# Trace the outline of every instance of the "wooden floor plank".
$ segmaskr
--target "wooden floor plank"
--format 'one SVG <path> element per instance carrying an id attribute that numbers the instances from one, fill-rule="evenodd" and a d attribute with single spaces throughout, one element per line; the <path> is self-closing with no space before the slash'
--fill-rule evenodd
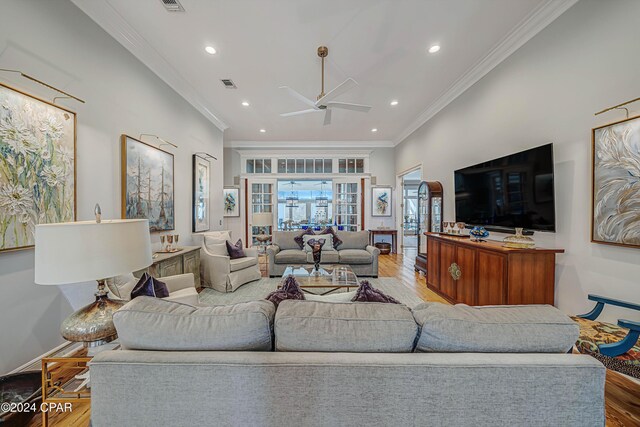
<path id="1" fill-rule="evenodd" d="M 605 389 L 606 427 L 631 426 L 640 426 L 640 384 L 616 372 L 608 371 Z M 412 290 L 424 301 L 448 303 L 444 299 L 427 288 L 425 278 L 414 270 L 415 249 L 405 249 L 404 254 L 392 254 L 379 257 L 379 274 L 383 277 L 396 277 L 405 286 Z M 89 405 L 85 404 L 74 407 L 74 411 L 68 414 L 60 414 L 51 417 L 50 425 L 54 426 L 77 427 L 85 427 L 89 425 L 90 415 Z M 29 427 L 41 427 L 41 419 L 38 415 L 30 422 Z"/>

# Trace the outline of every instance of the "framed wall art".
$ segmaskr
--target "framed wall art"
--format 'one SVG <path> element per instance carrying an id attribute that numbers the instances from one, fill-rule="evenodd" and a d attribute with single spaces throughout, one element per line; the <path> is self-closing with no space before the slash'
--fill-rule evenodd
<path id="1" fill-rule="evenodd" d="M 376 187 L 372 187 L 372 211 L 371 215 L 374 217 L 392 217 L 392 187 L 388 186 L 378 186 Z"/>
<path id="2" fill-rule="evenodd" d="M 209 198 L 210 190 L 210 162 L 206 159 L 195 154 L 193 156 L 193 187 L 192 210 L 192 232 L 201 232 L 209 230 L 210 214 Z"/>
<path id="3" fill-rule="evenodd" d="M 126 135 L 121 136 L 121 166 L 122 202 L 121 209 L 122 218 L 130 219 L 135 218 L 149 219 L 150 231 L 175 230 L 174 186 L 174 156 L 170 153 Z"/>
<path id="4" fill-rule="evenodd" d="M 592 129 L 592 219 L 591 242 L 640 248 L 640 115 L 596 128 Z"/>
<path id="5" fill-rule="evenodd" d="M 0 252 L 28 248 L 35 244 L 35 224 L 40 224 L 75 221 L 76 216 L 76 113 L 67 109 L 0 83 Z"/>
<path id="6" fill-rule="evenodd" d="M 239 189 L 235 187 L 225 187 L 223 191 L 224 213 L 224 217 L 236 217 L 240 216 L 240 208 Z"/>

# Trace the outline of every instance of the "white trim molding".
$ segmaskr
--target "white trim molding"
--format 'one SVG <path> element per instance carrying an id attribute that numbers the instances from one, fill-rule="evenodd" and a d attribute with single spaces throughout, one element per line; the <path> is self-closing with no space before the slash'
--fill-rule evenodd
<path id="1" fill-rule="evenodd" d="M 458 79 L 434 102 L 430 105 L 402 132 L 393 140 L 395 147 L 399 144 L 443 109 L 527 42 L 577 2 L 579 0 L 546 0 L 531 12 L 482 58 L 477 62 Z"/>
<path id="2" fill-rule="evenodd" d="M 198 93 L 162 55 L 149 44 L 113 7 L 108 1 L 82 0 L 72 0 L 73 3 L 116 40 L 121 44 L 177 93 L 194 107 L 218 128 L 223 131 L 229 127 L 209 102 L 201 97 Z"/>
<path id="3" fill-rule="evenodd" d="M 251 149 L 286 149 L 290 150 L 311 149 L 326 149 L 330 148 L 335 149 L 380 148 L 391 148 L 395 145 L 393 141 L 383 140 L 378 141 L 374 140 L 346 141 L 256 141 L 232 140 L 230 141 L 224 141 L 224 148 Z"/>

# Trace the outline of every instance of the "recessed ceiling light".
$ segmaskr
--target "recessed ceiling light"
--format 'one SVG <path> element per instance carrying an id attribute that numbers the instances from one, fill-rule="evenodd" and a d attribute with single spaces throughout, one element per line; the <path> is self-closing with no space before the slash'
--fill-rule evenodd
<path id="1" fill-rule="evenodd" d="M 267 131 L 264 129 L 260 129 L 260 131 L 259 129 L 260 133 L 264 133 Z"/>
<path id="2" fill-rule="evenodd" d="M 243 100 L 242 105 L 246 107 L 250 105 L 249 102 L 245 101 L 244 102 Z"/>
<path id="3" fill-rule="evenodd" d="M 399 102 L 396 100 L 392 100 L 390 103 L 391 106 L 395 106 L 398 105 Z"/>
<path id="4" fill-rule="evenodd" d="M 207 46 L 206 48 L 205 46 L 205 51 L 210 54 L 213 55 L 217 53 L 216 49 L 215 48 L 211 46 Z"/>
<path id="5" fill-rule="evenodd" d="M 378 129 L 377 128 L 373 128 L 372 127 L 371 132 L 375 132 L 374 133 L 378 131 Z"/>
<path id="6" fill-rule="evenodd" d="M 440 46 L 438 45 L 433 45 L 428 49 L 429 53 L 435 53 L 439 51 L 440 50 Z"/>

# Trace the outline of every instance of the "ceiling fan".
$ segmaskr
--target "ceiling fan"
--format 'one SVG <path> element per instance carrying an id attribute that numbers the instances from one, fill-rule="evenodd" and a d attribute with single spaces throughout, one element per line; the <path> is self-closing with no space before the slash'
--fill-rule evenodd
<path id="1" fill-rule="evenodd" d="M 325 94 L 324 89 L 324 67 L 325 59 L 328 55 L 328 48 L 325 46 L 320 46 L 317 51 L 318 56 L 322 59 L 322 79 L 321 92 L 318 96 L 315 102 L 307 98 L 288 86 L 283 86 L 279 89 L 285 89 L 292 96 L 312 108 L 298 111 L 279 114 L 283 117 L 293 116 L 311 113 L 324 112 L 324 125 L 329 125 L 331 122 L 331 112 L 333 108 L 338 108 L 367 113 L 371 108 L 371 106 L 358 104 L 332 101 L 336 98 L 358 85 L 354 79 L 348 78 L 342 83 L 332 90 Z"/>

